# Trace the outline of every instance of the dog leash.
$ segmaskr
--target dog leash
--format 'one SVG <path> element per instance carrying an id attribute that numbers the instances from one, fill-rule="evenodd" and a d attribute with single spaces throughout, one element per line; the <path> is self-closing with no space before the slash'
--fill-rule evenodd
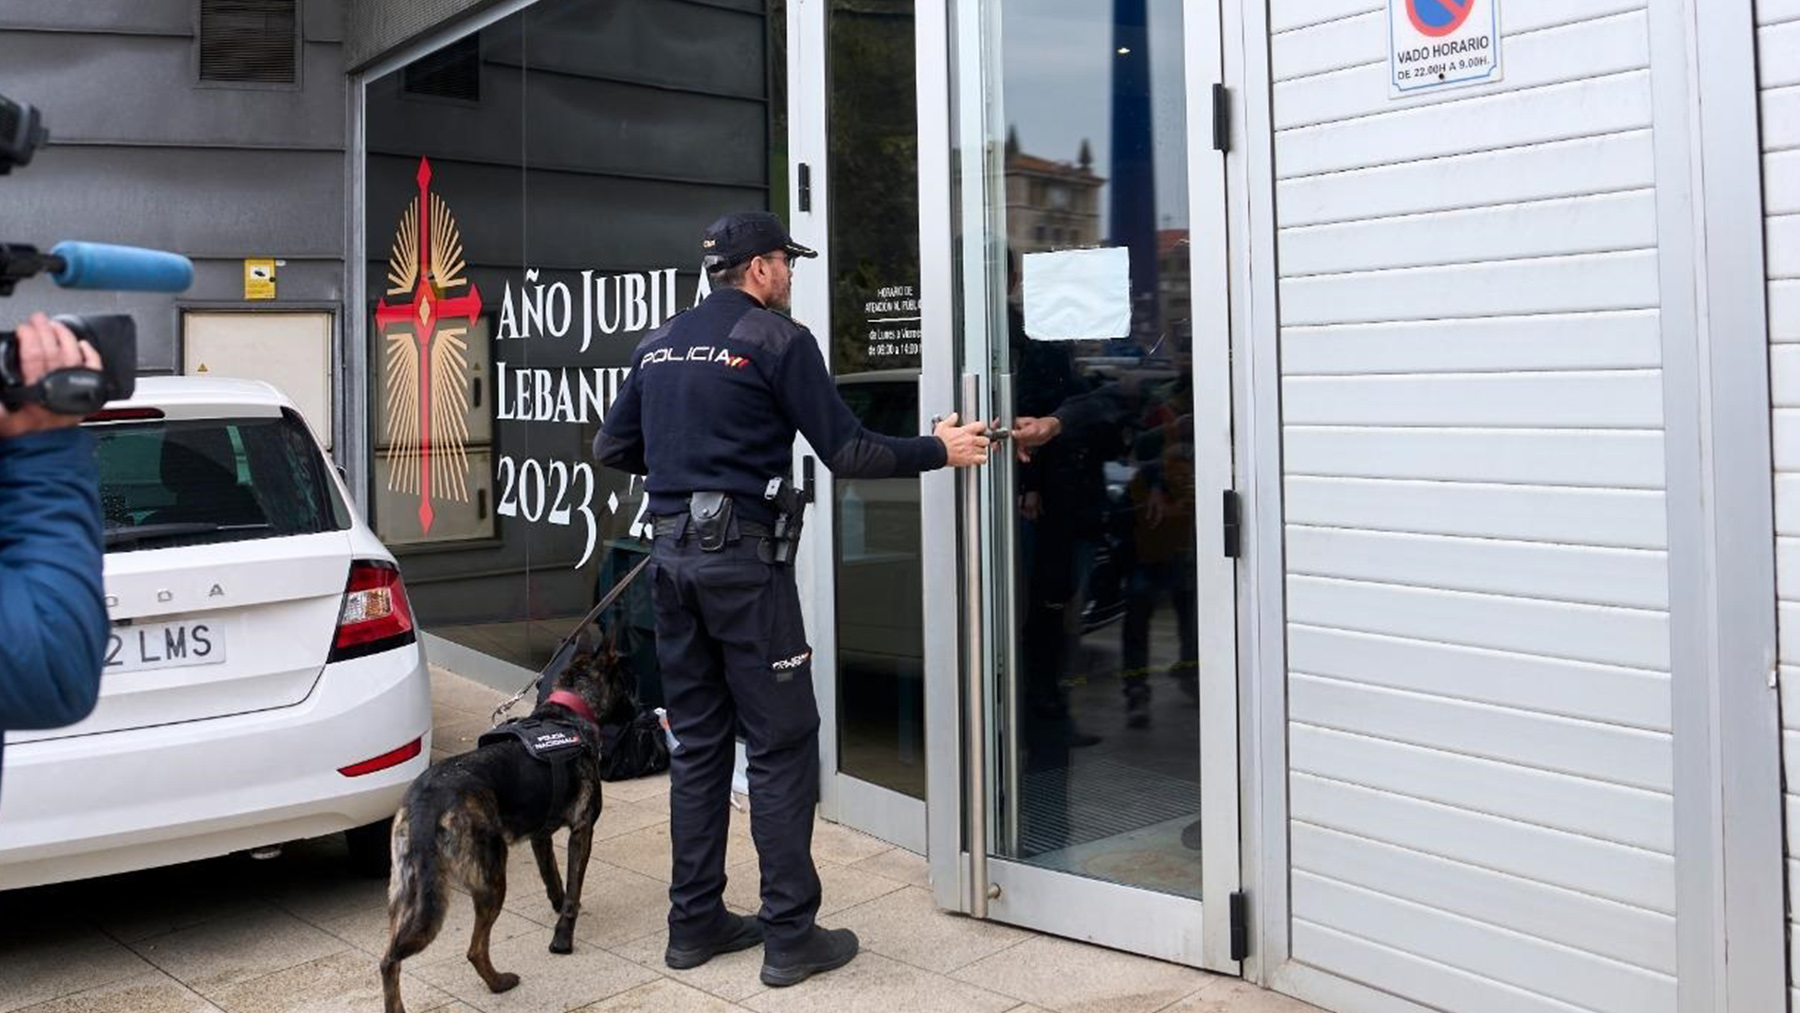
<path id="1" fill-rule="evenodd" d="M 553 656 L 551 664 L 562 657 L 564 648 L 608 609 L 649 564 L 651 558 L 647 556 L 629 571 L 601 600 L 586 616 L 573 633 L 562 642 Z M 546 670 L 539 673 L 519 691 L 493 711 L 491 720 L 492 726 L 497 727 L 502 722 L 502 715 L 540 685 L 548 670 L 546 665 Z"/>

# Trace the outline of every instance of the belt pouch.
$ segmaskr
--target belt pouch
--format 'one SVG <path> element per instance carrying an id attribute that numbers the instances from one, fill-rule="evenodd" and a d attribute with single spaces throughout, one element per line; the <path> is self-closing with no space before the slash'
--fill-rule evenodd
<path id="1" fill-rule="evenodd" d="M 705 552 L 717 552 L 727 544 L 731 533 L 733 512 L 733 500 L 729 494 L 721 492 L 696 492 L 690 495 L 690 525 L 698 540 L 699 547 Z"/>

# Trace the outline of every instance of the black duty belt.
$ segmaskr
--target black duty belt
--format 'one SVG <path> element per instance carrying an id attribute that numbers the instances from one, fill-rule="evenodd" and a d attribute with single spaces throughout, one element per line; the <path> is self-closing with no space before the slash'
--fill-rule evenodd
<path id="1" fill-rule="evenodd" d="M 675 515 L 662 515 L 655 517 L 653 525 L 653 535 L 658 538 L 674 536 L 680 532 L 689 519 L 684 513 Z M 773 529 L 768 525 L 751 520 L 735 519 L 733 522 L 741 537 L 758 538 L 772 537 Z"/>

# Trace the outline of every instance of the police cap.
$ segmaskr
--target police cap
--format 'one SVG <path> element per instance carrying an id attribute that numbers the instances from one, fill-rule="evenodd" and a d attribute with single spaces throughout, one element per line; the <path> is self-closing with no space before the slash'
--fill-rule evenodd
<path id="1" fill-rule="evenodd" d="M 757 256 L 781 250 L 796 258 L 813 258 L 818 252 L 794 242 L 786 227 L 778 217 L 768 212 L 747 211 L 726 215 L 708 226 L 702 241 L 703 263 L 706 269 L 713 270 L 730 267 Z"/>

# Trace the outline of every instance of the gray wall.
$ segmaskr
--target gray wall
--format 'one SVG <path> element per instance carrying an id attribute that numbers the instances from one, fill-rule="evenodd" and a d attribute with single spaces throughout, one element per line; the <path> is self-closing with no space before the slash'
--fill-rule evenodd
<path id="1" fill-rule="evenodd" d="M 350 69 L 358 69 L 387 52 L 462 15 L 493 5 L 499 0 L 347 0 L 347 26 L 346 63 Z"/>
<path id="2" fill-rule="evenodd" d="M 53 141 L 28 167 L 0 179 L 0 240 L 46 247 L 61 239 L 84 239 L 156 247 L 186 254 L 195 261 L 196 283 L 183 296 L 63 292 L 42 279 L 26 283 L 0 311 L 5 326 L 29 311 L 134 313 L 139 326 L 140 366 L 146 372 L 170 372 L 180 366 L 177 304 L 242 300 L 242 259 L 269 256 L 287 261 L 277 272 L 278 300 L 253 305 L 274 309 L 300 302 L 343 304 L 346 237 L 346 89 L 343 0 L 302 0 L 304 43 L 299 88 L 197 84 L 193 0 L 83 0 L 79 3 L 0 0 L 0 93 L 42 109 Z"/>

